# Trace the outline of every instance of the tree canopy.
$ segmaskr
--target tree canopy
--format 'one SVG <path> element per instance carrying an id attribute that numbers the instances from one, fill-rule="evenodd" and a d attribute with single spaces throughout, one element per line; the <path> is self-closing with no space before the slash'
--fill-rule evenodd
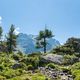
<path id="1" fill-rule="evenodd" d="M 17 35 L 15 35 L 14 31 L 15 29 L 13 24 L 12 24 L 9 31 L 7 38 L 6 36 L 7 40 L 7 44 L 8 52 L 11 53 L 12 53 L 12 52 L 16 46 L 16 41 Z"/>
<path id="2" fill-rule="evenodd" d="M 44 53 L 46 53 L 46 48 L 47 42 L 47 38 L 49 38 L 53 37 L 52 31 L 48 29 L 45 28 L 45 30 L 41 30 L 38 35 L 36 39 L 36 47 L 39 48 L 44 48 Z"/>

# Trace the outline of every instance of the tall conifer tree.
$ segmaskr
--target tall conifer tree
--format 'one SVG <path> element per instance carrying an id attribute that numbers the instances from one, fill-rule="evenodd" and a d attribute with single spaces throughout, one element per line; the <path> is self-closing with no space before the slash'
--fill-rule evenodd
<path id="1" fill-rule="evenodd" d="M 9 53 L 12 53 L 13 51 L 16 46 L 16 39 L 17 37 L 14 32 L 15 29 L 13 24 L 12 24 L 9 31 L 7 38 L 7 48 Z"/>
<path id="2" fill-rule="evenodd" d="M 40 31 L 38 37 L 36 39 L 36 48 L 44 48 L 44 53 L 46 53 L 46 48 L 47 42 L 47 38 L 49 38 L 53 37 L 52 32 L 52 31 L 46 28 L 44 29 L 46 30 L 41 31 L 43 30 Z"/>

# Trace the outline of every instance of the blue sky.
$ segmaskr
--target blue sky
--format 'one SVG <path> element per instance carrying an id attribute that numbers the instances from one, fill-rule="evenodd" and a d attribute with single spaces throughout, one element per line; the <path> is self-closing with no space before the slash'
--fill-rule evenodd
<path id="1" fill-rule="evenodd" d="M 74 37 L 80 37 L 80 0 L 0 0 L 0 24 L 3 28 L 5 33 L 7 33 L 9 29 L 11 24 L 14 24 L 17 29 L 19 28 L 20 29 L 19 31 L 24 33 L 31 34 L 38 34 L 39 31 L 45 28 L 45 24 L 48 26 L 46 27 L 52 30 L 54 34 L 56 39 L 60 41 L 62 43 L 64 43 L 67 39 L 68 38 L 73 36 Z"/>

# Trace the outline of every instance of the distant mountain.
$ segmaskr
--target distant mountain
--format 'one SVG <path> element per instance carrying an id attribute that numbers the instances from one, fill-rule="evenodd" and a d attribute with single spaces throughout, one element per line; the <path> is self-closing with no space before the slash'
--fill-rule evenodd
<path id="1" fill-rule="evenodd" d="M 21 33 L 18 35 L 17 42 L 17 47 L 21 52 L 25 53 L 29 53 L 36 52 L 43 51 L 43 48 L 39 49 L 36 49 L 35 46 L 36 40 L 35 42 L 36 35 L 30 35 L 32 34 L 29 35 Z M 59 41 L 58 41 L 55 39 L 51 38 L 47 40 L 48 42 L 47 47 L 47 51 L 49 51 L 57 46 L 61 45 L 60 44 Z"/>

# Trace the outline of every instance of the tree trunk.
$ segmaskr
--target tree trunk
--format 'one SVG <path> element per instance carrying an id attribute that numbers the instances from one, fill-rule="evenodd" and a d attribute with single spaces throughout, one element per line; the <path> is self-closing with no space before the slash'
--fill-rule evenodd
<path id="1" fill-rule="evenodd" d="M 44 36 L 44 53 L 46 53 L 46 38 Z"/>

